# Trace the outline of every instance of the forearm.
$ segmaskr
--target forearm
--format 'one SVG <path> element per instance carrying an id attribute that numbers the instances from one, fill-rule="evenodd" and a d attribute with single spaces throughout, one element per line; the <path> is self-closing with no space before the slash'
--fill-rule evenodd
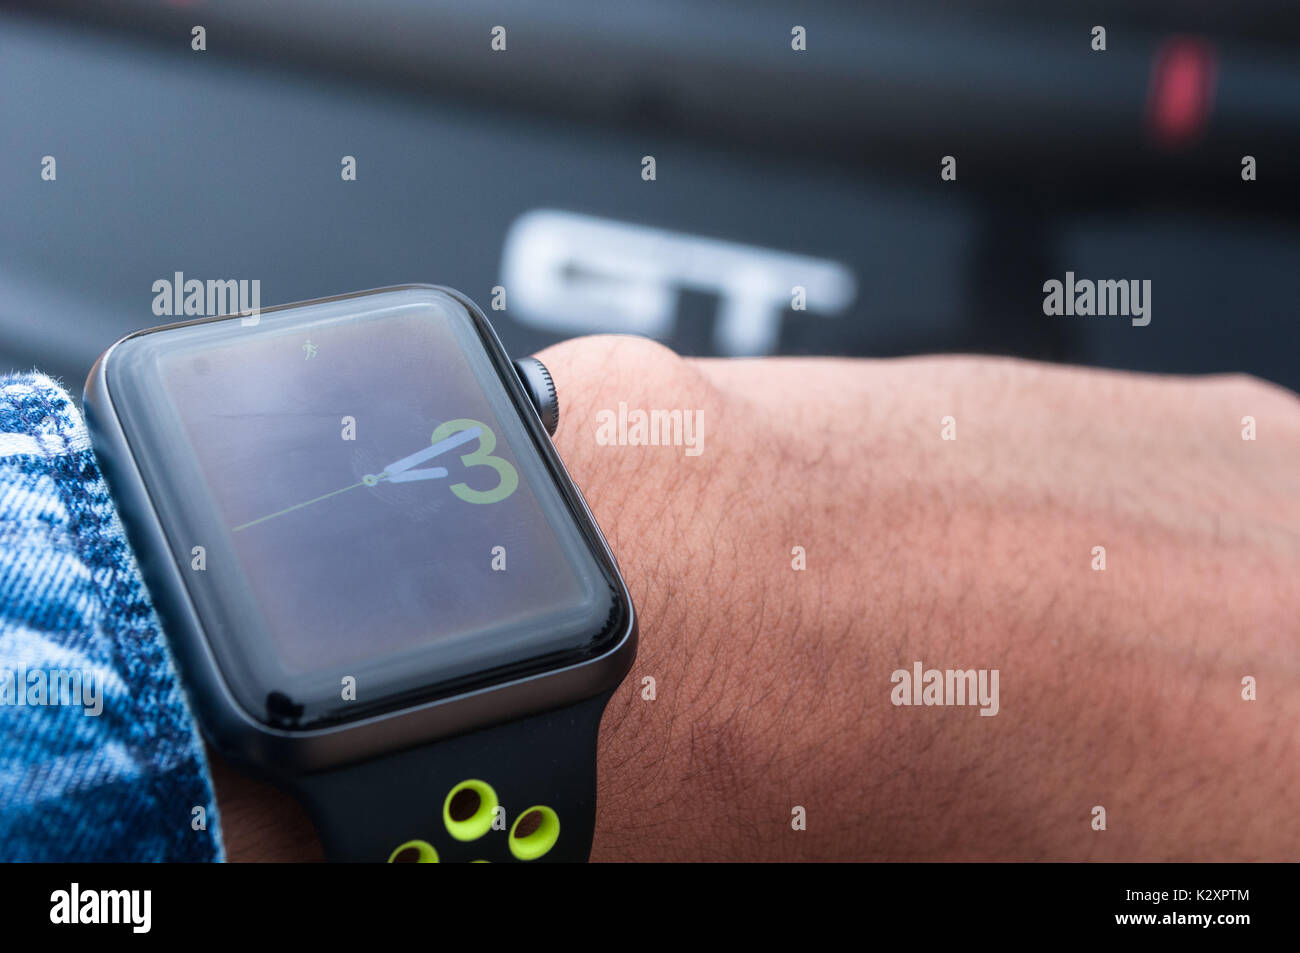
<path id="1" fill-rule="evenodd" d="M 1130 859 L 1294 857 L 1281 809 L 1295 780 L 1297 493 L 1287 465 L 1298 446 L 1294 397 L 1238 379 L 1195 383 L 962 358 L 880 362 L 705 362 L 649 372 L 653 357 L 638 354 L 634 376 L 617 373 L 627 355 L 599 361 L 591 344 L 576 365 L 561 350 L 546 355 L 569 402 L 558 445 L 618 551 L 643 619 L 642 657 L 605 717 L 601 761 L 601 810 L 594 858 Z M 602 447 L 594 441 L 594 413 L 621 400 L 632 407 L 693 406 L 711 418 L 706 452 L 690 459 L 677 448 Z M 891 703 L 891 672 L 923 668 L 1000 670 L 1000 711 L 986 718 L 973 707 L 899 707 Z M 1241 442 L 1237 420 L 1246 413 L 1270 421 L 1268 443 Z M 1257 703 L 1241 700 L 1241 677 L 1250 673 L 1268 694 Z M 941 440 L 941 418 L 955 417 L 958 440 Z M 1108 810 L 1108 831 L 1092 830 L 1095 805 Z M 807 550 L 808 570 L 792 570 L 792 547 Z M 807 831 L 790 826 L 795 806 L 807 809 Z M 656 679 L 654 702 L 639 694 L 645 676 Z M 1092 569 L 1098 545 L 1107 547 L 1107 569 Z"/>
<path id="2" fill-rule="evenodd" d="M 554 375 L 562 406 L 556 444 L 616 551 L 642 621 L 639 659 L 606 711 L 601 730 L 595 860 L 700 859 L 1286 859 L 1300 851 L 1288 812 L 1296 782 L 1298 568 L 1300 564 L 1300 416 L 1294 395 L 1239 379 L 1192 382 L 965 358 L 888 361 L 685 361 L 644 340 L 601 338 L 569 342 L 541 354 Z M 319 856 L 297 807 L 217 775 L 231 859 Z M 702 412 L 705 440 L 698 457 L 677 446 L 610 446 L 597 440 L 597 413 L 629 407 Z M 894 705 L 891 675 L 922 669 L 999 670 L 997 715 L 979 715 L 979 706 Z M 1268 439 L 1241 441 L 1241 416 L 1255 415 Z M 1241 700 L 1244 675 L 1258 679 L 1260 701 Z M 1107 831 L 1093 830 L 1091 811 L 1107 810 Z M 943 440 L 944 417 L 954 417 L 957 440 Z M 1106 547 L 1106 570 L 1093 569 L 1096 545 Z M 806 811 L 807 830 L 792 827 L 796 807 Z M 794 547 L 806 552 L 806 570 L 794 569 Z"/>

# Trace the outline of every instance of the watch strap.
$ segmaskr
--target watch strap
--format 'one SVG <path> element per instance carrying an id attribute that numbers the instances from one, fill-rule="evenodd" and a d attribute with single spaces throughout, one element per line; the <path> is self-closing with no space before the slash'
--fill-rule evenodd
<path id="1" fill-rule="evenodd" d="M 597 736 L 601 717 L 613 690 L 573 705 L 293 780 L 293 788 L 312 816 L 329 860 L 348 862 L 586 862 L 590 853 L 595 821 Z"/>

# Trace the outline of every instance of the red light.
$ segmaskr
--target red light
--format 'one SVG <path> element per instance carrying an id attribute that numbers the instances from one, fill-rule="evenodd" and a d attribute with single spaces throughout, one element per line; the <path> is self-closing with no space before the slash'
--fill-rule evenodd
<path id="1" fill-rule="evenodd" d="M 1172 148 L 1186 146 L 1200 137 L 1207 123 L 1212 103 L 1215 67 L 1214 50 L 1206 40 L 1194 37 L 1176 37 L 1167 41 L 1157 50 L 1154 60 L 1148 102 L 1148 127 L 1153 138 L 1161 145 Z"/>

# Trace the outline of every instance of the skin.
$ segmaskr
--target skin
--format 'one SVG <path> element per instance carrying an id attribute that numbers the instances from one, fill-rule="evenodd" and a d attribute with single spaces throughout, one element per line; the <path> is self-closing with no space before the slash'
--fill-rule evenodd
<path id="1" fill-rule="evenodd" d="M 1293 817 L 1300 781 L 1300 400 L 1288 391 L 1245 377 L 1156 377 L 981 358 L 688 360 L 643 339 L 598 336 L 567 342 L 539 354 L 554 375 L 563 408 L 556 445 L 620 560 L 642 622 L 640 655 L 601 723 L 596 860 L 1290 860 L 1300 855 L 1300 826 Z M 309 824 L 291 799 L 215 766 L 228 853 L 233 860 L 305 860 L 322 856 Z M 973 707 L 895 706 L 891 674 L 918 661 L 937 669 L 999 669 L 1000 711 L 990 718 Z M 687 457 L 681 447 L 600 446 L 596 438 L 598 410 L 696 409 L 704 414 L 703 454 Z M 941 418 L 955 417 L 958 440 L 941 440 Z M 1257 680 L 1257 701 L 1242 699 L 1244 675 Z M 1255 417 L 1258 440 L 1240 437 L 1245 415 Z M 1106 570 L 1094 571 L 1094 546 L 1106 547 Z M 795 546 L 806 550 L 806 570 L 791 569 Z M 791 829 L 796 806 L 806 809 L 806 830 Z M 1092 827 L 1098 804 L 1106 810 L 1106 830 Z M 641 697 L 646 676 L 655 679 L 655 700 Z"/>

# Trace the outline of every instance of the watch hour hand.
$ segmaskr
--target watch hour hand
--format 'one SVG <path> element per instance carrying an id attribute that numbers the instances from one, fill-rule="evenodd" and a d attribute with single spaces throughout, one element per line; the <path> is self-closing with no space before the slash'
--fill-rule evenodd
<path id="1" fill-rule="evenodd" d="M 398 483 L 411 482 L 423 480 L 442 478 L 448 476 L 448 469 L 441 467 L 417 469 L 395 473 L 387 473 L 387 482 Z"/>
<path id="2" fill-rule="evenodd" d="M 380 476 L 396 483 L 442 478 L 448 475 L 446 468 L 438 467 L 419 469 L 411 469 L 417 465 L 481 437 L 482 427 L 472 427 L 456 433 L 421 450 L 388 465 Z"/>

